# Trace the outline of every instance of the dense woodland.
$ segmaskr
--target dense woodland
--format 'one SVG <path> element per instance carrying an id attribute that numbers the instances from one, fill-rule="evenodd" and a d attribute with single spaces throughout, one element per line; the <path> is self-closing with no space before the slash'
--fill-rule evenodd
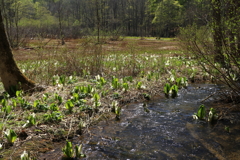
<path id="1" fill-rule="evenodd" d="M 12 46 L 16 46 L 20 44 L 23 37 L 35 37 L 39 36 L 43 37 L 66 38 L 80 38 L 83 36 L 90 35 L 113 36 L 113 39 L 120 35 L 125 36 L 145 36 L 168 37 L 174 37 L 179 31 L 179 27 L 184 27 L 190 24 L 196 23 L 199 26 L 207 24 L 209 20 L 210 6 L 210 0 L 128 0 L 1 0 L 1 5 L 5 24 Z"/>

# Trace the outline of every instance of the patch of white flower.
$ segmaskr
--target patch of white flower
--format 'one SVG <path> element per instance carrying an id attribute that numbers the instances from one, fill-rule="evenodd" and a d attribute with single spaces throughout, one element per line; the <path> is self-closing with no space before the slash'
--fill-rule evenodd
<path id="1" fill-rule="evenodd" d="M 165 63 L 165 65 L 170 65 L 170 61 L 168 59 Z"/>

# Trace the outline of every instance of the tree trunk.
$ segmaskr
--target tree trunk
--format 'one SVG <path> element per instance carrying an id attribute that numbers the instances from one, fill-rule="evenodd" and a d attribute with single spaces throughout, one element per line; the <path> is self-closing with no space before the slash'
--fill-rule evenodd
<path id="1" fill-rule="evenodd" d="M 95 1 L 96 13 L 97 27 L 97 42 L 100 43 L 100 21 L 99 8 L 99 2 L 97 1 Z"/>
<path id="2" fill-rule="evenodd" d="M 212 21 L 213 26 L 212 26 L 214 31 L 213 32 L 213 38 L 215 50 L 215 62 L 220 63 L 224 68 L 225 66 L 225 62 L 222 47 L 223 34 L 222 23 L 221 5 L 221 0 L 215 0 L 213 1 L 212 2 L 212 11 L 213 23 Z"/>
<path id="3" fill-rule="evenodd" d="M 14 92 L 17 90 L 29 91 L 33 91 L 33 89 L 43 89 L 42 87 L 36 86 L 35 82 L 32 81 L 25 77 L 18 67 L 13 57 L 13 56 L 9 43 L 5 30 L 2 16 L 1 11 L 0 9 L 0 12 L 0 58 L 0 77 L 6 91 L 10 94 L 15 94 Z"/>

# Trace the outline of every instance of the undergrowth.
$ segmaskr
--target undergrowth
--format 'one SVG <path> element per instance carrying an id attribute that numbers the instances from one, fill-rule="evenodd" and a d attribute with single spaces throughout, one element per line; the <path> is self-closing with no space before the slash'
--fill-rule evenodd
<path id="1" fill-rule="evenodd" d="M 103 119 L 112 118 L 121 119 L 121 108 L 128 103 L 138 101 L 148 100 L 155 95 L 164 94 L 163 89 L 164 83 L 177 84 L 180 77 L 184 77 L 184 85 L 188 79 L 194 81 L 197 79 L 210 79 L 207 74 L 200 70 L 195 60 L 190 57 L 186 57 L 180 50 L 168 50 L 159 48 L 161 41 L 157 40 L 153 42 L 151 50 L 143 45 L 150 45 L 148 40 L 125 40 L 118 43 L 100 44 L 96 44 L 92 39 L 85 39 L 71 47 L 72 43 L 68 43 L 64 46 L 55 45 L 23 52 L 15 55 L 19 66 L 25 75 L 31 79 L 41 84 L 48 86 L 46 91 L 30 95 L 17 91 L 15 97 L 10 97 L 4 93 L 0 103 L 1 108 L 0 115 L 0 142 L 2 146 L 1 154 L 5 156 L 20 156 L 23 150 L 32 151 L 31 155 L 37 157 L 36 153 L 31 146 L 24 146 L 29 139 L 35 140 L 40 137 L 53 142 L 55 141 L 68 140 L 77 135 L 81 135 L 87 130 L 89 126 Z M 6 129 L 10 129 L 16 132 L 18 139 L 10 144 L 4 136 Z M 7 152 L 7 150 L 14 150 L 14 154 Z M 22 58 L 27 53 L 28 58 Z"/>

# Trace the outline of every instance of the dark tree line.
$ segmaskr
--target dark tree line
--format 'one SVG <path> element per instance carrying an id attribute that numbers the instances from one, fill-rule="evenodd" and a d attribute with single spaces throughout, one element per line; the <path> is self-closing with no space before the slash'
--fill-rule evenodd
<path id="1" fill-rule="evenodd" d="M 187 26 L 195 23 L 199 26 L 206 25 L 210 22 L 211 6 L 211 1 L 207 0 L 123 0 L 1 0 L 1 6 L 5 24 L 12 46 L 22 44 L 21 39 L 27 37 L 34 37 L 39 36 L 44 37 L 49 36 L 58 38 L 63 40 L 65 38 L 80 38 L 87 35 L 102 36 L 112 36 L 112 39 L 116 39 L 119 35 L 130 36 L 144 36 L 167 37 L 174 37 L 179 32 L 179 28 Z"/>

